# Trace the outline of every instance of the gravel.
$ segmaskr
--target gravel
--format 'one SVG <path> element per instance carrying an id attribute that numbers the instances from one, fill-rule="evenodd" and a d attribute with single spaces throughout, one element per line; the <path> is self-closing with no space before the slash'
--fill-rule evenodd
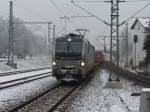
<path id="1" fill-rule="evenodd" d="M 105 88 L 105 85 L 107 81 L 109 74 L 106 70 L 100 69 L 95 73 L 95 75 L 88 83 L 72 96 L 67 99 L 67 102 L 69 102 L 69 104 L 67 103 L 63 105 L 62 111 L 69 112 L 138 112 L 139 110 L 140 97 L 138 96 L 131 96 L 131 94 L 136 92 L 140 92 L 143 87 L 144 86 L 137 85 L 137 83 L 121 78 L 121 82 L 123 83 L 123 88 L 121 89 L 115 89 Z M 44 91 L 45 91 L 58 81 L 55 80 L 55 78 L 47 78 L 40 80 L 35 81 L 31 83 L 26 84 L 11 88 L 5 89 L 0 91 L 0 110 L 2 111 L 6 111 L 14 106 L 15 106 Z"/>
<path id="2" fill-rule="evenodd" d="M 124 85 L 122 89 L 111 89 L 105 88 L 105 85 L 107 81 L 109 74 L 107 71 L 103 70 L 99 70 L 96 74 L 94 78 L 83 88 L 78 92 L 66 101 L 71 103 L 65 107 L 65 104 L 61 111 L 68 112 L 138 112 L 139 108 L 140 97 L 138 96 L 131 96 L 131 93 L 136 92 L 140 92 L 142 86 L 138 85 L 137 86 L 134 82 L 121 78 L 121 80 L 123 84 Z"/>
<path id="3" fill-rule="evenodd" d="M 49 77 L 47 78 L 46 78 L 38 80 L 28 83 L 14 87 L 8 88 L 0 91 L 0 112 L 5 112 L 21 103 L 27 101 L 27 100 L 36 96 L 41 93 L 43 93 L 43 92 L 48 90 L 49 89 L 55 84 L 58 82 L 54 79 L 56 78 Z"/>

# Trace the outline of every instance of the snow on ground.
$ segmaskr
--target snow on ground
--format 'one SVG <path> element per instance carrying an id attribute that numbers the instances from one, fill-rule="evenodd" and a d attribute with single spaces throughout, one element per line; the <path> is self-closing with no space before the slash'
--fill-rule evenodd
<path id="1" fill-rule="evenodd" d="M 3 112 L 7 110 L 7 109 L 15 106 L 16 105 L 21 103 L 38 94 L 47 90 L 54 85 L 57 81 L 56 82 L 55 78 L 49 77 L 50 78 L 46 78 L 38 80 L 25 84 L 18 86 L 5 89 L 0 90 L 0 112 L 3 111 Z M 5 64 L 5 62 L 1 62 L 0 65 L 0 72 L 5 72 L 10 71 L 21 70 L 37 68 L 47 67 L 51 67 L 51 61 L 49 57 L 42 56 L 40 57 L 34 57 L 30 60 L 18 59 L 20 60 L 15 60 L 15 63 L 17 63 L 17 69 L 13 69 Z M 11 78 L 12 79 L 19 77 L 22 77 L 22 74 L 21 76 L 15 75 L 7 77 L 3 77 L 4 79 L 1 77 L 0 81 L 2 82 L 6 80 Z M 27 75 L 25 72 L 23 76 L 27 76 Z M 32 74 L 27 74 L 29 75 L 34 75 Z M 51 70 L 46 70 L 49 71 Z M 42 71 L 45 72 L 47 71 Z M 35 71 L 34 74 L 36 73 Z M 38 73 L 39 75 L 39 72 Z"/>
<path id="2" fill-rule="evenodd" d="M 14 69 L 10 67 L 5 64 L 7 62 L 0 62 L 0 72 L 9 71 L 22 70 L 29 69 L 38 68 L 47 67 L 51 67 L 51 61 L 49 57 L 43 56 L 39 56 L 41 57 L 33 57 L 30 61 L 29 59 L 27 60 L 21 59 L 17 60 L 16 59 L 14 63 L 17 63 L 17 69 Z"/>
<path id="3" fill-rule="evenodd" d="M 51 69 L 47 69 L 45 70 L 36 71 L 32 72 L 22 73 L 6 76 L 1 76 L 0 79 L 0 83 L 1 83 L 14 80 L 23 78 L 33 76 L 40 74 L 42 74 L 46 73 L 51 72 Z"/>
<path id="4" fill-rule="evenodd" d="M 29 69 L 34 68 L 47 67 L 51 66 L 51 60 L 47 57 L 36 57 L 31 60 L 22 61 L 18 61 L 18 65 L 17 63 L 18 66 L 18 69 Z"/>
<path id="5" fill-rule="evenodd" d="M 54 79 L 56 78 L 49 77 L 47 78 L 46 78 L 38 80 L 25 84 L 18 86 L 5 89 L 1 90 L 0 91 L 0 112 L 4 112 L 9 111 L 7 110 L 15 106 L 20 103 L 28 100 L 28 99 L 38 95 L 39 94 L 47 90 L 56 84 L 58 82 Z"/>
<path id="6" fill-rule="evenodd" d="M 131 96 L 131 93 L 134 92 L 140 92 L 140 91 L 142 87 L 137 85 L 133 82 L 132 81 L 128 81 L 125 79 L 121 78 L 121 82 L 122 81 L 124 86 L 123 89 L 117 89 L 105 88 L 105 85 L 107 81 L 108 77 L 108 72 L 104 70 L 99 70 L 96 74 L 96 76 L 92 79 L 88 85 L 83 88 L 73 97 L 70 99 L 75 100 L 69 105 L 71 106 L 67 106 L 66 111 L 67 112 L 138 112 L 140 100 L 140 97 L 138 96 Z"/>
<path id="7" fill-rule="evenodd" d="M 123 83 L 123 89 L 117 89 L 105 88 L 105 84 L 106 84 L 109 74 L 106 70 L 105 70 L 99 69 L 101 70 L 98 70 L 93 78 L 85 87 L 81 88 L 79 92 L 74 96 L 70 99 L 72 103 L 69 104 L 71 105 L 67 105 L 66 112 L 138 112 L 139 108 L 140 98 L 139 96 L 131 96 L 131 93 L 140 92 L 140 91 L 143 87 L 134 82 L 121 78 L 121 80 Z M 28 83 L 29 84 L 24 84 L 19 86 L 6 89 L 0 90 L 0 111 L 5 111 L 10 108 L 25 101 L 30 98 L 44 91 L 45 91 L 57 82 L 54 78 L 48 77 L 50 78 L 46 78 Z"/>

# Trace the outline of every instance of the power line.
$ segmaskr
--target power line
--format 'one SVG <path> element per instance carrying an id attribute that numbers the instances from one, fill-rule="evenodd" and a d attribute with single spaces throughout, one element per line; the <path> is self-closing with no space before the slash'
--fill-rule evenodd
<path id="1" fill-rule="evenodd" d="M 103 1 L 81 1 L 77 0 L 74 2 L 105 2 Z"/>
<path id="2" fill-rule="evenodd" d="M 58 6 L 53 0 L 49 0 L 55 7 L 63 16 L 64 17 L 68 17 L 66 15 Z M 74 27 L 79 28 L 69 19 L 67 19 L 64 21 L 68 20 Z"/>
<path id="3" fill-rule="evenodd" d="M 130 1 L 124 1 L 127 2 L 149 2 L 150 0 L 132 0 Z"/>
<path id="4" fill-rule="evenodd" d="M 82 1 L 77 0 L 74 2 L 84 2 L 82 3 L 88 2 L 92 3 L 97 2 L 95 3 L 100 2 L 108 2 L 106 0 L 102 1 L 98 0 L 92 1 L 88 0 L 90 1 L 84 1 L 80 0 Z M 129 0 L 127 1 L 124 2 L 146 2 L 150 1 L 150 0 Z"/>
<path id="5" fill-rule="evenodd" d="M 54 22 L 44 22 L 40 21 L 34 22 L 36 21 L 32 22 L 34 21 L 26 22 L 28 21 L 24 21 L 22 22 L 14 22 L 14 24 L 52 24 Z"/>
<path id="6" fill-rule="evenodd" d="M 64 13 L 57 5 L 53 0 L 49 0 L 55 7 L 64 17 L 65 14 Z"/>
<path id="7" fill-rule="evenodd" d="M 69 19 L 68 19 L 71 24 L 73 24 L 76 29 L 79 28 Z"/>
<path id="8" fill-rule="evenodd" d="M 128 21 L 132 18 L 134 17 L 146 8 L 150 5 L 150 3 L 147 4 L 136 12 L 126 20 L 119 25 L 122 25 Z"/>
<path id="9" fill-rule="evenodd" d="M 70 2 L 72 3 L 77 7 L 81 9 L 90 15 L 94 17 L 106 25 L 110 26 L 110 24 L 98 17 L 86 9 L 77 4 L 73 1 Z"/>
<path id="10" fill-rule="evenodd" d="M 68 2 L 70 1 L 68 0 L 67 5 L 67 7 L 69 10 L 70 11 L 74 14 L 73 12 L 75 12 L 80 19 L 79 19 L 81 23 L 85 28 L 86 26 L 81 18 L 81 17 L 78 16 L 82 16 L 76 11 L 72 10 L 69 6 L 70 6 Z M 76 17 L 71 16 L 74 18 Z"/>
<path id="11" fill-rule="evenodd" d="M 96 17 L 96 18 L 105 24 L 109 25 L 109 24 L 98 17 L 94 15 L 90 12 L 84 8 L 74 3 L 77 2 L 109 2 L 107 1 L 81 1 L 75 0 L 77 1 L 71 1 L 74 5 L 83 10 L 92 16 Z M 142 8 L 135 13 L 126 20 L 119 25 L 120 26 L 124 24 L 132 18 L 134 17 L 142 11 L 147 7 L 150 5 L 150 3 L 147 4 Z M 139 1 L 140 2 L 145 1 L 150 2 L 150 0 L 133 0 L 131 1 L 123 1 L 126 2 L 135 2 Z"/>
<path id="12" fill-rule="evenodd" d="M 146 19 L 150 19 L 150 17 L 131 17 L 134 18 L 141 18 Z"/>
<path id="13" fill-rule="evenodd" d="M 24 5 L 19 2 L 19 5 L 18 6 L 24 9 L 29 12 L 33 15 L 34 15 L 42 19 L 47 21 L 47 19 L 39 14 L 35 12 L 31 9 L 28 7 Z M 20 6 L 20 5 L 21 5 L 22 6 Z"/>

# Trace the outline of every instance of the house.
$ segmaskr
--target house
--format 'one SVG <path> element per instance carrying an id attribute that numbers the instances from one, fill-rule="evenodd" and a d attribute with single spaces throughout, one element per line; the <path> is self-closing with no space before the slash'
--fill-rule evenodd
<path id="1" fill-rule="evenodd" d="M 128 32 L 128 43 L 129 47 L 128 45 L 129 56 L 128 63 L 133 62 L 131 63 L 135 66 L 139 66 L 141 63 L 142 62 L 144 61 L 145 55 L 146 54 L 144 50 L 143 51 L 144 42 L 145 38 L 148 33 L 147 31 L 146 33 L 147 30 L 150 25 L 150 19 L 144 18 L 137 18 L 133 23 L 132 25 L 131 23 L 131 27 Z M 124 35 L 125 37 L 126 33 L 125 32 L 127 31 L 124 30 L 122 35 Z M 121 43 L 125 43 L 124 39 L 121 39 Z M 125 46 L 122 48 L 126 48 Z"/>

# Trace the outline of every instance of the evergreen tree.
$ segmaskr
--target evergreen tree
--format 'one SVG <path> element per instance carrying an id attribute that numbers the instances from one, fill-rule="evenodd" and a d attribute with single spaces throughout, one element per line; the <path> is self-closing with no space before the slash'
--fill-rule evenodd
<path id="1" fill-rule="evenodd" d="M 144 47 L 143 48 L 146 52 L 145 63 L 147 67 L 149 63 L 150 65 L 150 34 L 148 34 L 145 38 L 144 43 Z M 150 33 L 150 23 L 148 29 L 147 27 L 145 32 L 148 33 Z"/>

